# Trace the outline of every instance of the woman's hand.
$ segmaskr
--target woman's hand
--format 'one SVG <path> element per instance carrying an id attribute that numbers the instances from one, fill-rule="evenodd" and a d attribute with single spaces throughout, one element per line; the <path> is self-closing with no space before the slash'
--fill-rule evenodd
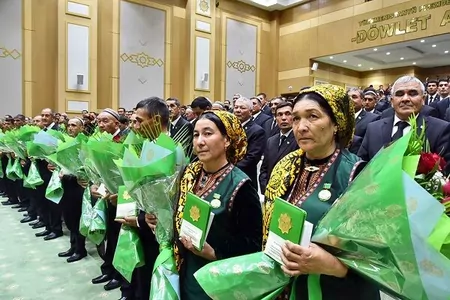
<path id="1" fill-rule="evenodd" d="M 196 255 L 204 258 L 208 260 L 213 261 L 217 259 L 215 253 L 214 249 L 206 242 L 204 244 L 202 251 L 198 251 L 193 245 L 191 239 L 188 237 L 180 237 L 180 240 L 186 249 L 190 251 Z"/>
<path id="2" fill-rule="evenodd" d="M 146 213 L 145 216 L 145 221 L 146 223 L 152 231 L 154 234 L 155 232 L 155 231 L 157 223 L 157 219 L 155 215 L 153 214 Z"/>
<path id="3" fill-rule="evenodd" d="M 347 275 L 348 268 L 344 265 L 335 257 L 317 245 L 313 243 L 307 248 L 288 242 L 282 247 L 282 253 L 281 257 L 283 262 L 282 269 L 284 273 L 290 276 L 298 276 L 304 274 L 321 274 L 343 278 Z"/>
<path id="4" fill-rule="evenodd" d="M 24 160 L 20 160 L 20 163 L 22 167 L 25 167 L 26 161 Z"/>
<path id="5" fill-rule="evenodd" d="M 51 165 L 53 164 L 49 164 L 48 163 L 47 168 L 50 172 L 53 172 L 55 170 L 55 166 Z"/>
<path id="6" fill-rule="evenodd" d="M 98 188 L 98 186 L 96 185 L 92 185 L 90 188 L 91 197 L 98 198 L 102 198 L 102 195 L 101 194 L 97 192 Z"/>
<path id="7" fill-rule="evenodd" d="M 137 217 L 135 216 L 129 216 L 122 219 L 115 219 L 115 221 L 124 225 L 127 225 L 133 227 L 137 227 Z"/>
<path id="8" fill-rule="evenodd" d="M 62 179 L 64 175 L 63 171 L 61 170 L 59 173 L 59 178 Z"/>

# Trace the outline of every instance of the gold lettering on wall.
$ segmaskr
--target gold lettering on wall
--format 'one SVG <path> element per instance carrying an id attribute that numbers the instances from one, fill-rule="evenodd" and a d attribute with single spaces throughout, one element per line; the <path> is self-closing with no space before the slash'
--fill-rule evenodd
<path id="1" fill-rule="evenodd" d="M 440 24 L 440 26 L 443 26 L 441 27 L 448 25 L 446 24 L 450 23 L 450 10 L 447 10 L 445 13 L 445 14 Z"/>

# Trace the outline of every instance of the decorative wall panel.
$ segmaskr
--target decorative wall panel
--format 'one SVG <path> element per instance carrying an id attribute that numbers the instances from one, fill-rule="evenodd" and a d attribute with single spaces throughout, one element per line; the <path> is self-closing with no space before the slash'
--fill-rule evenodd
<path id="1" fill-rule="evenodd" d="M 76 113 L 80 113 L 84 110 L 88 110 L 89 112 L 89 101 L 75 100 L 67 100 L 66 107 L 66 111 L 69 112 Z"/>
<path id="2" fill-rule="evenodd" d="M 15 115 L 22 112 L 23 108 L 22 91 L 23 82 L 22 73 L 22 1 L 14 0 L 1 0 L 0 3 L 0 106 L 2 109 L 2 115 L 7 114 Z"/>
<path id="3" fill-rule="evenodd" d="M 253 96 L 256 92 L 257 66 L 257 26 L 235 20 L 228 17 L 226 27 L 226 58 L 225 62 L 226 74 L 226 99 L 231 99 L 234 94 L 238 93 L 248 97 Z"/>
<path id="4" fill-rule="evenodd" d="M 68 1 L 67 4 L 66 12 L 69 14 L 74 14 L 72 15 L 79 16 L 89 18 L 90 18 L 90 9 L 89 5 L 79 3 L 71 1 Z"/>
<path id="5" fill-rule="evenodd" d="M 211 16 L 211 0 L 196 0 L 196 13 L 202 15 L 207 16 Z"/>
<path id="6" fill-rule="evenodd" d="M 89 50 L 90 28 L 86 26 L 69 23 L 67 23 L 67 69 L 66 88 L 68 91 L 81 92 L 89 92 L 90 88 L 90 67 Z"/>
<path id="7" fill-rule="evenodd" d="M 133 107 L 141 100 L 153 96 L 164 97 L 165 72 L 166 12 L 162 10 L 121 0 L 120 23 L 120 85 L 119 106 L 129 109 Z"/>
<path id="8" fill-rule="evenodd" d="M 208 38 L 197 36 L 195 42 L 195 52 L 196 50 L 195 59 L 195 90 L 210 91 L 210 39 Z"/>

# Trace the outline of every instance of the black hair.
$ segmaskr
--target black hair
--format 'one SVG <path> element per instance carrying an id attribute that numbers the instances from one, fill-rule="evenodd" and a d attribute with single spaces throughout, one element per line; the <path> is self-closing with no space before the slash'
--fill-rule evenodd
<path id="1" fill-rule="evenodd" d="M 293 108 L 293 104 L 292 103 L 287 101 L 284 101 L 282 102 L 276 106 L 275 110 L 275 114 L 276 114 L 278 110 L 284 107 L 289 107 Z"/>
<path id="2" fill-rule="evenodd" d="M 200 96 L 200 97 L 195 98 L 191 104 L 191 108 L 199 108 L 203 110 L 207 110 L 211 108 L 212 105 L 210 101 L 204 97 Z"/>
<path id="3" fill-rule="evenodd" d="M 180 107 L 181 105 L 180 101 L 176 98 L 169 98 L 165 100 L 168 101 L 174 101 L 177 107 Z"/>
<path id="4" fill-rule="evenodd" d="M 259 93 L 257 96 L 264 96 L 262 97 L 266 99 L 267 97 L 267 96 L 264 92 Z"/>
<path id="5" fill-rule="evenodd" d="M 262 104 L 261 100 L 257 97 L 251 97 L 250 100 L 253 100 L 254 99 L 258 101 L 259 105 L 263 105 Z"/>
<path id="6" fill-rule="evenodd" d="M 439 79 L 438 81 L 439 85 L 441 82 L 445 82 L 449 83 L 449 80 L 447 79 L 441 78 L 443 79 Z"/>
<path id="7" fill-rule="evenodd" d="M 148 117 L 152 118 L 156 115 L 160 117 L 161 125 L 165 127 L 167 127 L 167 126 L 169 122 L 169 110 L 164 100 L 158 97 L 152 97 L 142 100 L 136 105 L 136 109 L 144 109 L 146 112 Z"/>
<path id="8" fill-rule="evenodd" d="M 127 117 L 123 116 L 120 116 L 119 119 L 118 119 L 121 124 L 127 125 L 130 121 Z"/>
<path id="9" fill-rule="evenodd" d="M 306 98 L 307 98 L 316 102 L 325 112 L 330 118 L 334 124 L 337 124 L 337 121 L 332 109 L 328 102 L 320 95 L 318 93 L 312 92 L 306 92 L 308 93 L 299 94 L 294 100 L 294 106 L 300 101 Z"/>
<path id="10" fill-rule="evenodd" d="M 25 121 L 25 116 L 23 114 L 19 114 L 15 116 L 14 119 L 18 119 L 22 121 Z"/>
<path id="11" fill-rule="evenodd" d="M 125 111 L 127 110 L 123 107 L 119 107 L 118 110 L 122 110 Z"/>
<path id="12" fill-rule="evenodd" d="M 437 85 L 438 85 L 439 81 L 438 83 L 438 80 L 431 80 L 427 82 L 426 85 L 427 86 L 429 85 L 427 84 L 433 83 Z"/>
<path id="13" fill-rule="evenodd" d="M 214 123 L 217 127 L 223 136 L 228 136 L 225 125 L 223 123 L 219 117 L 215 114 L 212 112 L 204 112 L 206 113 L 202 114 L 196 122 L 201 119 L 206 119 Z"/>

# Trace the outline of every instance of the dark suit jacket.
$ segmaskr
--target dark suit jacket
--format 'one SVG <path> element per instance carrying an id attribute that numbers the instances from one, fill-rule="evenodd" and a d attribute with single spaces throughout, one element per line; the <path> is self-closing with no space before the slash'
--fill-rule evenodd
<path id="1" fill-rule="evenodd" d="M 267 104 L 262 108 L 262 112 L 271 117 L 272 117 L 272 114 L 271 109 Z"/>
<path id="2" fill-rule="evenodd" d="M 280 135 L 281 134 L 275 135 L 268 139 L 264 153 L 264 158 L 261 166 L 259 178 L 261 192 L 263 195 L 272 171 L 274 167 L 278 161 L 291 152 L 298 149 L 298 145 L 295 139 L 294 133 L 291 131 L 287 138 L 283 142 L 279 147 Z"/>
<path id="3" fill-rule="evenodd" d="M 173 128 L 171 122 L 170 125 L 170 136 L 173 138 L 180 139 L 180 137 L 176 135 L 180 133 L 180 132 L 184 132 L 184 128 L 187 128 L 187 132 L 188 136 L 187 140 L 183 140 L 183 146 L 185 150 L 189 155 L 192 161 L 195 157 L 192 150 L 193 146 L 192 142 L 193 138 L 193 133 L 194 127 L 192 123 L 182 118 L 180 118 L 177 122 Z"/>
<path id="4" fill-rule="evenodd" d="M 422 124 L 423 120 L 425 120 L 425 135 L 429 143 L 431 152 L 439 154 L 444 158 L 447 163 L 444 173 L 449 175 L 450 169 L 450 123 L 441 120 L 433 117 L 425 116 L 420 114 L 417 118 L 417 124 Z M 379 120 L 369 124 L 367 128 L 367 131 L 360 148 L 358 152 L 358 156 L 367 161 L 373 158 L 381 148 L 387 146 L 391 141 L 392 130 L 393 128 L 394 116 Z M 421 130 L 420 126 L 418 130 Z"/>
<path id="5" fill-rule="evenodd" d="M 266 114 L 262 112 L 255 118 L 253 118 L 254 123 L 255 123 L 263 128 L 264 128 L 264 124 L 269 120 L 272 120 L 272 118 Z"/>
<path id="6" fill-rule="evenodd" d="M 390 107 L 391 107 L 390 102 L 385 98 L 379 101 L 378 102 L 375 107 L 375 110 L 381 112 L 382 112 Z"/>
<path id="7" fill-rule="evenodd" d="M 275 120 L 275 126 L 272 128 L 271 128 L 274 118 L 271 118 L 265 122 L 263 126 L 264 131 L 265 130 L 267 138 L 269 138 L 273 136 L 278 134 L 280 131 L 280 130 Z"/>
<path id="8" fill-rule="evenodd" d="M 425 103 L 426 105 L 430 105 L 435 102 L 438 102 L 440 100 L 440 96 L 435 94 L 434 97 L 434 98 L 432 102 L 430 98 L 431 96 L 432 95 L 427 95 L 425 99 Z"/>
<path id="9" fill-rule="evenodd" d="M 438 117 L 439 116 L 437 110 L 432 107 L 427 105 L 423 105 L 422 110 L 421 108 L 420 114 L 424 116 Z M 382 112 L 381 117 L 381 119 L 385 118 L 389 118 L 394 116 L 394 109 L 391 107 Z"/>
<path id="10" fill-rule="evenodd" d="M 257 166 L 264 152 L 264 148 L 266 144 L 266 134 L 263 128 L 253 122 L 251 119 L 244 127 L 247 137 L 248 146 L 247 147 L 247 152 L 243 159 L 235 165 L 244 172 L 251 180 L 255 188 L 257 189 Z"/>
<path id="11" fill-rule="evenodd" d="M 437 117 L 443 120 L 445 120 L 445 115 L 446 111 L 450 106 L 450 97 L 446 97 L 448 98 L 440 99 L 439 97 L 439 101 L 432 102 L 430 106 L 436 109 L 437 111 L 438 116 Z"/>
<path id="12" fill-rule="evenodd" d="M 359 114 L 355 121 L 356 122 L 355 129 L 355 135 L 362 137 L 364 137 L 365 133 L 366 133 L 367 125 L 372 122 L 380 119 L 380 115 L 364 111 L 363 109 Z"/>

